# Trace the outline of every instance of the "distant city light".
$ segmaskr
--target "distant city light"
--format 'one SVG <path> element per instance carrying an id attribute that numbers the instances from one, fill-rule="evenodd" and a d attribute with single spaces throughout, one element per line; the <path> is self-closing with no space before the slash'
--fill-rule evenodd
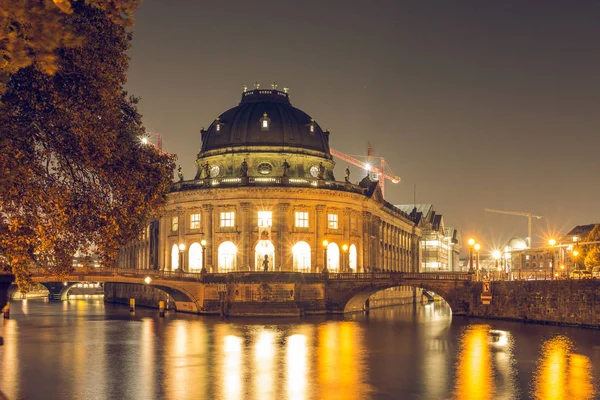
<path id="1" fill-rule="evenodd" d="M 143 144 L 147 144 L 148 143 L 148 139 L 147 137 L 143 137 L 141 140 L 141 141 Z"/>

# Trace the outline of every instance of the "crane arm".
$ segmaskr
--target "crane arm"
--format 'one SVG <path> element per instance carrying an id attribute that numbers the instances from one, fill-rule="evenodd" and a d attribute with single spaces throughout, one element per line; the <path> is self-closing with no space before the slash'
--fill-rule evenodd
<path id="1" fill-rule="evenodd" d="M 400 177 L 387 174 L 379 168 L 364 162 L 351 156 L 341 152 L 334 149 L 330 149 L 330 153 L 335 157 L 341 160 L 370 171 L 378 175 L 381 175 L 382 177 L 391 181 L 394 183 L 400 183 Z"/>
<path id="2" fill-rule="evenodd" d="M 486 208 L 485 211 L 490 212 L 503 214 L 512 215 L 523 216 L 527 217 L 540 219 L 544 217 L 542 216 L 534 215 L 530 213 L 518 212 L 508 211 L 502 210 L 490 209 Z"/>

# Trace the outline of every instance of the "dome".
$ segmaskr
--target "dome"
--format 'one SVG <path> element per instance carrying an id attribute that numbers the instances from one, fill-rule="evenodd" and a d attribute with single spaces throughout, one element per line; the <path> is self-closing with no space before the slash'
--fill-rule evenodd
<path id="1" fill-rule="evenodd" d="M 276 147 L 280 148 L 285 147 L 288 152 L 318 155 L 327 159 L 331 159 L 329 144 L 329 132 L 324 132 L 318 124 L 306 113 L 292 106 L 287 91 L 255 89 L 243 93 L 241 101 L 239 105 L 228 110 L 215 119 L 208 129 L 201 132 L 202 142 L 199 158 L 224 152 L 241 152 L 264 151 L 268 148 Z"/>
<path id="2" fill-rule="evenodd" d="M 527 248 L 527 241 L 523 238 L 518 237 L 514 237 L 509 240 L 508 245 L 511 249 L 518 250 L 522 250 Z"/>

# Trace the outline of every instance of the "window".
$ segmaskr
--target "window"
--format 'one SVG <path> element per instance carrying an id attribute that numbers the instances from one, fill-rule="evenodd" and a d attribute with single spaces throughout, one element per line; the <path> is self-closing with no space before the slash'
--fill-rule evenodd
<path id="1" fill-rule="evenodd" d="M 328 228 L 331 229 L 338 229 L 338 215 L 336 214 L 328 214 Z"/>
<path id="2" fill-rule="evenodd" d="M 349 261 L 348 265 L 352 273 L 353 272 L 357 272 L 357 252 L 356 245 L 352 244 L 349 249 Z"/>
<path id="3" fill-rule="evenodd" d="M 326 253 L 327 257 L 327 266 L 328 270 L 333 271 L 338 271 L 340 266 L 340 253 L 339 246 L 334 242 L 328 244 Z"/>
<path id="4" fill-rule="evenodd" d="M 221 128 L 220 118 L 217 118 L 215 122 L 215 126 L 216 132 L 220 132 Z"/>
<path id="5" fill-rule="evenodd" d="M 199 229 L 200 227 L 200 214 L 191 214 L 190 219 L 190 229 Z"/>
<path id="6" fill-rule="evenodd" d="M 296 212 L 295 215 L 296 216 L 295 221 L 295 226 L 305 228 L 309 227 L 308 218 L 308 212 Z"/>
<path id="7" fill-rule="evenodd" d="M 179 268 L 179 249 L 178 247 L 175 243 L 172 247 L 171 254 L 171 270 L 175 270 Z"/>
<path id="8" fill-rule="evenodd" d="M 188 252 L 189 258 L 189 268 L 191 272 L 198 272 L 202 267 L 202 248 L 199 243 L 195 242 L 190 247 Z"/>
<path id="9" fill-rule="evenodd" d="M 258 226 L 261 227 L 271 227 L 272 225 L 272 212 L 270 211 L 259 211 L 258 214 Z"/>
<path id="10" fill-rule="evenodd" d="M 173 216 L 175 217 L 172 217 L 171 227 L 171 231 L 174 232 L 178 231 L 178 216 Z"/>
<path id="11" fill-rule="evenodd" d="M 233 227 L 235 223 L 235 212 L 221 212 L 220 215 L 220 226 L 223 227 Z"/>
<path id="12" fill-rule="evenodd" d="M 307 242 L 301 241 L 295 244 L 292 248 L 293 260 L 293 266 L 295 271 L 304 272 L 310 272 L 311 266 L 311 250 L 310 246 Z"/>
<path id="13" fill-rule="evenodd" d="M 236 260 L 237 248 L 234 243 L 230 241 L 226 241 L 221 244 L 218 248 L 218 272 L 229 272 L 233 271 L 236 267 Z"/>
<path id="14" fill-rule="evenodd" d="M 265 112 L 260 120 L 260 124 L 262 132 L 263 131 L 268 131 L 270 126 L 270 118 L 268 117 L 266 112 Z"/>

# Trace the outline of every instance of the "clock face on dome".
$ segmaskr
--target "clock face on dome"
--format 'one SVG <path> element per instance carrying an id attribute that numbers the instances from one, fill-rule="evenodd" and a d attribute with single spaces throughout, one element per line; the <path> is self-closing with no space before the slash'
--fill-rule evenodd
<path id="1" fill-rule="evenodd" d="M 220 172 L 220 167 L 215 165 L 216 166 L 212 166 L 210 170 L 211 177 L 213 178 L 218 176 Z"/>
<path id="2" fill-rule="evenodd" d="M 313 178 L 317 178 L 319 171 L 319 170 L 318 166 L 311 166 L 309 170 L 310 174 Z"/>

